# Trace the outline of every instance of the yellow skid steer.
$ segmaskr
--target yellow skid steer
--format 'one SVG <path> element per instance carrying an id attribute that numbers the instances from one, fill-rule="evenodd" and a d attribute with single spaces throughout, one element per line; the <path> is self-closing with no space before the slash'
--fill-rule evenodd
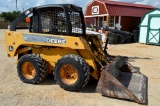
<path id="1" fill-rule="evenodd" d="M 133 100 L 138 103 L 146 103 L 147 77 L 141 74 L 138 70 L 125 60 L 125 58 L 118 56 L 114 58 L 107 53 L 106 48 L 106 44 L 104 50 L 102 47 L 102 40 L 100 36 L 94 33 L 86 33 L 86 26 L 84 22 L 84 17 L 82 12 L 82 8 L 71 4 L 50 4 L 31 8 L 25 11 L 15 19 L 12 23 L 10 27 L 10 31 L 5 31 L 7 53 L 8 57 L 12 57 L 17 56 L 17 72 L 20 79 L 23 83 L 37 84 L 44 80 L 48 73 L 53 74 L 56 81 L 60 86 L 62 88 L 69 91 L 78 91 L 84 88 L 88 82 L 91 76 L 97 80 L 99 80 L 96 90 L 98 92 L 105 96 L 127 99 Z M 112 30 L 103 28 L 103 30 L 110 31 L 116 33 L 130 35 L 130 33 L 123 31 Z M 23 27 L 17 26 L 19 22 L 24 20 L 25 18 L 28 23 L 28 27 Z M 23 29 L 28 28 L 28 32 L 22 31 L 15 31 L 18 29 Z"/>

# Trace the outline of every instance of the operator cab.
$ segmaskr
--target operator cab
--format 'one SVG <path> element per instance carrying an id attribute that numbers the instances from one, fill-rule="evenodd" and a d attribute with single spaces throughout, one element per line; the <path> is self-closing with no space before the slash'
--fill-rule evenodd
<path id="1" fill-rule="evenodd" d="M 50 4 L 52 5 L 47 5 L 31 8 L 27 10 L 18 17 L 11 25 L 10 30 L 13 31 L 17 31 L 15 30 L 19 28 L 17 27 L 16 27 L 19 22 L 25 18 L 26 18 L 26 20 L 29 24 L 29 28 L 28 26 L 29 32 L 36 33 L 50 34 L 61 35 L 80 36 L 84 36 L 86 35 L 85 28 L 84 17 L 82 12 L 82 8 L 74 5 L 68 4 Z"/>

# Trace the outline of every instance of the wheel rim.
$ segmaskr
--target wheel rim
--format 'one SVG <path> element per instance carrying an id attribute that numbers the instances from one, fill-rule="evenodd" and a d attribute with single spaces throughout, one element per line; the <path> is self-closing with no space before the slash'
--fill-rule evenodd
<path id="1" fill-rule="evenodd" d="M 75 67 L 69 64 L 65 64 L 67 65 L 63 65 L 60 70 L 60 75 L 61 79 L 65 84 L 70 85 L 74 84 L 78 79 L 78 72 Z"/>
<path id="2" fill-rule="evenodd" d="M 30 62 L 24 62 L 22 65 L 22 72 L 25 78 L 28 79 L 33 79 L 36 75 L 36 70 L 32 63 Z"/>

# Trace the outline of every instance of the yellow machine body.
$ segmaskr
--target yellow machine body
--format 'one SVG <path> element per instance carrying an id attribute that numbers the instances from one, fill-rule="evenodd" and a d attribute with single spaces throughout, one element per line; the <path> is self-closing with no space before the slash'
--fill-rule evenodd
<path id="1" fill-rule="evenodd" d="M 28 51 L 32 51 L 32 53 L 40 54 L 40 56 L 48 62 L 48 72 L 50 73 L 54 70 L 55 64 L 57 61 L 65 55 L 70 54 L 75 54 L 79 55 L 84 58 L 87 63 L 88 63 L 92 70 L 91 75 L 96 79 L 100 78 L 99 77 L 100 70 L 98 71 L 95 63 L 97 59 L 95 55 L 98 53 L 96 53 L 94 54 L 90 47 L 90 45 L 86 40 L 81 37 L 68 36 L 52 35 L 45 34 L 29 33 L 16 32 L 12 31 L 8 31 L 5 33 L 6 41 L 6 46 L 8 57 L 13 57 L 20 54 L 23 55 L 28 54 Z M 40 41 L 32 42 L 37 39 L 32 37 L 33 41 L 27 41 L 28 38 L 26 36 L 26 38 L 22 35 L 32 36 L 36 36 L 38 40 L 39 39 L 42 37 L 53 37 L 62 38 L 66 39 L 66 40 L 65 44 L 58 43 L 54 43 L 50 40 L 46 41 L 47 42 Z M 97 44 L 100 43 L 101 45 L 101 41 L 100 38 Z M 100 46 L 99 50 L 102 50 Z"/>

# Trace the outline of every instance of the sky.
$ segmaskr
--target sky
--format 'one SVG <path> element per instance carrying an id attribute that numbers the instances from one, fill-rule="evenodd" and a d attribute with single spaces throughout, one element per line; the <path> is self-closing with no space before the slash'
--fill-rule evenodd
<path id="1" fill-rule="evenodd" d="M 86 5 L 90 3 L 93 0 L 17 0 L 18 8 L 19 11 L 23 11 L 23 9 L 26 10 L 31 7 L 32 7 L 48 4 L 60 4 L 69 3 L 77 5 L 83 7 L 83 10 L 85 10 Z M 0 13 L 3 12 L 7 12 L 16 10 L 16 0 L 0 0 Z M 160 4 L 159 0 L 113 0 L 116 1 L 128 2 L 130 3 L 143 4 L 155 6 L 156 8 L 160 8 Z"/>

